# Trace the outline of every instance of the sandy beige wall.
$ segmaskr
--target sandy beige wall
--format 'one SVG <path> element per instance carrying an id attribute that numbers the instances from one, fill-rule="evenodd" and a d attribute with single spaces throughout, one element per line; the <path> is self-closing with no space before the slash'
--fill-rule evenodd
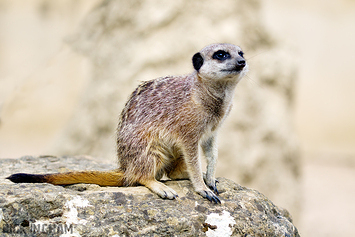
<path id="1" fill-rule="evenodd" d="M 11 1 L 1 0 L 0 5 L 0 144 L 0 157 L 16 157 L 26 154 L 42 154 L 52 142 L 55 136 L 68 120 L 76 104 L 75 102 L 83 88 L 88 74 L 88 66 L 86 61 L 80 56 L 67 49 L 65 43 L 66 37 L 76 30 L 80 21 L 95 5 L 97 1 L 65 1 L 55 1 L 50 4 L 46 1 L 39 0 L 25 1 Z"/>
<path id="2" fill-rule="evenodd" d="M 355 2 L 350 0 L 310 1 L 293 1 L 267 0 L 264 5 L 266 22 L 276 35 L 295 47 L 299 70 L 299 78 L 297 88 L 295 122 L 304 149 L 314 152 L 327 152 L 351 154 L 355 154 L 355 65 L 355 30 L 354 26 L 355 18 Z"/>
<path id="3" fill-rule="evenodd" d="M 294 117 L 300 139 L 304 148 L 311 151 L 329 151 L 355 153 L 355 94 L 353 90 L 355 86 L 354 72 L 355 50 L 354 44 L 355 32 L 353 25 L 355 8 L 353 1 L 299 1 L 295 2 L 275 0 L 266 0 L 263 5 L 265 21 L 273 32 L 293 46 L 299 67 L 299 72 L 296 96 L 296 111 Z M 51 86 L 44 87 L 37 84 L 25 86 L 28 94 L 15 111 L 10 111 L 11 115 L 4 114 L 3 109 L 6 103 L 10 103 L 16 93 L 22 93 L 21 88 L 44 67 L 48 68 L 50 76 L 45 76 L 46 79 L 57 76 L 50 71 L 56 60 L 65 61 L 66 56 L 57 54 L 64 46 L 63 40 L 76 29 L 83 16 L 99 1 L 57 1 L 55 8 L 49 8 L 44 1 L 9 1 L 1 0 L 0 5 L 0 105 L 2 109 L 2 120 L 7 120 L 6 116 L 11 116 L 10 125 L 0 128 L 0 156 L 15 157 L 25 153 L 39 154 L 45 149 L 69 116 L 74 106 L 71 102 L 81 90 L 85 79 L 86 65 L 78 62 L 82 60 L 78 55 L 70 56 L 80 64 L 67 69 L 76 78 L 70 92 L 65 91 L 65 82 L 59 86 L 58 92 L 50 92 L 45 105 L 33 107 L 39 100 L 35 95 L 49 92 Z M 23 130 L 33 138 L 30 142 L 23 135 Z M 57 106 L 59 101 L 63 102 L 67 107 Z M 48 129 L 37 129 L 40 124 Z M 25 121 L 21 120 L 23 116 L 27 117 Z"/>

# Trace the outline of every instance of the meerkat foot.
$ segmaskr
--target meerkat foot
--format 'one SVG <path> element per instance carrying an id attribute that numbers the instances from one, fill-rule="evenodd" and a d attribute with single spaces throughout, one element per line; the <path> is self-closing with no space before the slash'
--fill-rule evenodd
<path id="1" fill-rule="evenodd" d="M 142 184 L 158 195 L 162 198 L 167 199 L 175 199 L 179 196 L 178 195 L 175 190 L 158 181 L 154 180 L 150 181 L 146 181 L 142 183 L 140 184 Z"/>
<path id="2" fill-rule="evenodd" d="M 220 200 L 216 194 L 210 190 L 203 190 L 201 191 L 197 191 L 197 193 L 198 193 L 203 197 L 207 199 L 212 202 L 216 203 L 217 204 L 221 204 L 221 201 Z"/>
<path id="3" fill-rule="evenodd" d="M 206 173 L 203 173 L 203 178 L 205 183 L 215 194 L 219 195 L 219 192 L 217 188 L 216 184 L 220 182 L 216 179 L 212 179 L 208 180 Z"/>

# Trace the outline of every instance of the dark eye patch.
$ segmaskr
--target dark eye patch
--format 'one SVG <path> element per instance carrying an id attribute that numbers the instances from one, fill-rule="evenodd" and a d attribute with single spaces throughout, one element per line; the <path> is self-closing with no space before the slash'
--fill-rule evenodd
<path id="1" fill-rule="evenodd" d="M 231 56 L 228 52 L 221 50 L 219 50 L 213 54 L 212 58 L 215 59 L 222 61 L 227 59 L 231 58 Z"/>
<path id="2" fill-rule="evenodd" d="M 243 51 L 239 51 L 238 54 L 242 57 L 244 57 L 244 52 Z"/>

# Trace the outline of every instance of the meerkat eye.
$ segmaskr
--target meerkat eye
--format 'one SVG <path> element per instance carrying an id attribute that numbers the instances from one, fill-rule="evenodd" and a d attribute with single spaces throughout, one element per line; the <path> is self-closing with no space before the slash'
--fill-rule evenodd
<path id="1" fill-rule="evenodd" d="M 244 56 L 244 52 L 242 51 L 238 52 L 238 53 L 242 58 Z"/>
<path id="2" fill-rule="evenodd" d="M 222 61 L 230 58 L 232 56 L 229 53 L 222 50 L 219 50 L 213 54 L 212 58 L 215 59 Z"/>

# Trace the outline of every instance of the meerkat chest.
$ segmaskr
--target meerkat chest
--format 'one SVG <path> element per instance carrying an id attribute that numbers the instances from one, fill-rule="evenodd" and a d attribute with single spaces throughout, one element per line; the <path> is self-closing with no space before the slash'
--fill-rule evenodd
<path id="1" fill-rule="evenodd" d="M 214 133 L 221 125 L 229 114 L 232 107 L 232 103 L 229 101 L 224 101 L 220 100 L 222 101 L 215 101 L 214 103 L 210 104 L 206 104 L 205 107 L 207 113 L 206 117 L 208 118 L 207 120 L 207 124 L 205 132 L 208 133 Z"/>
<path id="2" fill-rule="evenodd" d="M 213 116 L 213 118 L 209 119 L 209 120 L 206 125 L 204 131 L 203 129 L 202 135 L 200 139 L 200 141 L 204 141 L 209 138 L 214 134 L 217 134 L 218 130 L 228 115 L 230 111 L 232 106 L 230 104 L 223 112 L 223 117 L 221 113 L 220 116 Z"/>

